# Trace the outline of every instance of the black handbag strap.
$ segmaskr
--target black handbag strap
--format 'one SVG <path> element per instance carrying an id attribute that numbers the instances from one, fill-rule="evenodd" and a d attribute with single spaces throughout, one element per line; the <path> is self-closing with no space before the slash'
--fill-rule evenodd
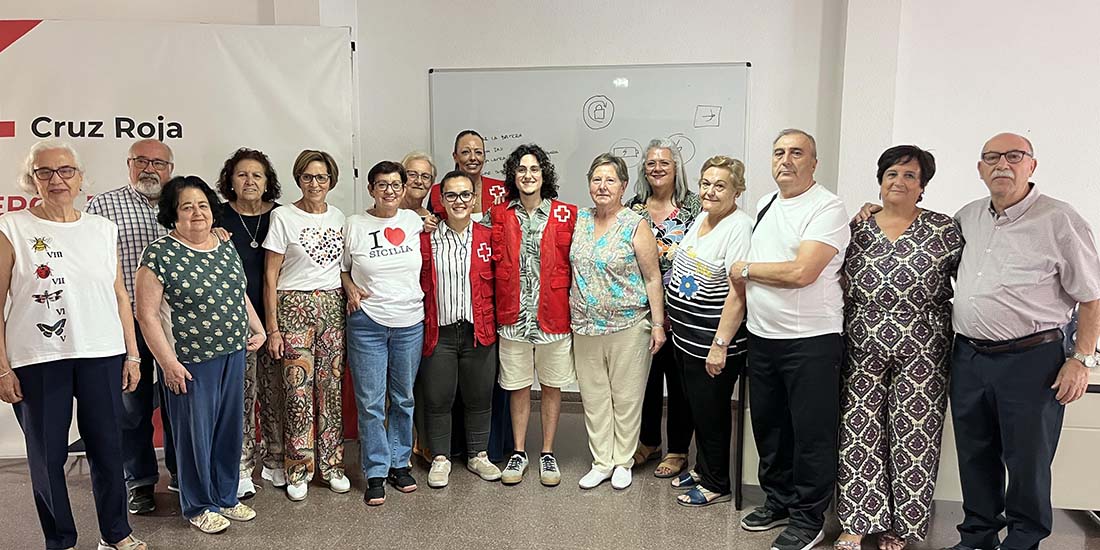
<path id="1" fill-rule="evenodd" d="M 767 204 L 758 214 L 753 229 L 754 231 L 767 212 L 778 197 L 779 193 L 777 192 L 771 199 Z"/>

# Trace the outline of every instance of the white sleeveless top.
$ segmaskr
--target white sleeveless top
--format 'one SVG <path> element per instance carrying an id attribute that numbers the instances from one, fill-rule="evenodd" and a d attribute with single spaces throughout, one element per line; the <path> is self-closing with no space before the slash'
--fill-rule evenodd
<path id="1" fill-rule="evenodd" d="M 11 275 L 5 335 L 8 359 L 12 368 L 65 359 L 107 357 L 126 353 L 114 287 L 117 274 L 117 226 L 107 218 L 84 212 L 79 220 L 67 223 L 42 220 L 26 210 L 0 215 L 0 230 L 13 246 L 15 259 Z"/>

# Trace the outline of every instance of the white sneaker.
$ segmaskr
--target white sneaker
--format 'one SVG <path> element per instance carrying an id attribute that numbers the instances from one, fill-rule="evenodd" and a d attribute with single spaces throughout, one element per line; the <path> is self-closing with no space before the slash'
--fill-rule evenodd
<path id="1" fill-rule="evenodd" d="M 341 494 L 349 492 L 351 487 L 350 480 L 342 473 L 334 473 L 326 481 L 331 491 Z"/>
<path id="2" fill-rule="evenodd" d="M 630 469 L 620 466 L 616 466 L 611 477 L 612 487 L 617 490 L 621 490 L 630 486 L 632 481 L 632 474 Z"/>
<path id="3" fill-rule="evenodd" d="M 467 468 L 485 481 L 496 481 L 501 479 L 502 475 L 502 471 L 488 459 L 486 452 L 482 451 L 475 456 L 467 459 Z"/>
<path id="4" fill-rule="evenodd" d="M 442 488 L 447 486 L 449 481 L 449 475 L 451 471 L 451 462 L 447 459 L 440 460 L 437 458 L 431 462 L 431 468 L 428 477 L 428 485 L 432 488 Z"/>
<path id="5" fill-rule="evenodd" d="M 295 502 L 304 500 L 306 498 L 308 490 L 308 483 L 304 481 L 296 484 L 291 484 L 286 486 L 286 491 L 289 499 Z"/>
<path id="6" fill-rule="evenodd" d="M 595 467 L 592 467 L 589 472 L 584 475 L 579 481 L 579 485 L 581 489 L 591 489 L 596 487 L 606 480 L 610 479 L 613 475 L 611 471 L 607 471 L 601 470 Z"/>
<path id="7" fill-rule="evenodd" d="M 284 469 L 280 468 L 276 469 L 270 469 L 266 466 L 262 468 L 261 475 L 262 479 L 268 480 L 274 487 L 278 488 L 285 487 L 287 483 Z"/>
<path id="8" fill-rule="evenodd" d="M 253 497 L 256 493 L 255 485 L 250 477 L 241 477 L 238 482 L 237 495 L 238 499 L 248 499 Z"/>

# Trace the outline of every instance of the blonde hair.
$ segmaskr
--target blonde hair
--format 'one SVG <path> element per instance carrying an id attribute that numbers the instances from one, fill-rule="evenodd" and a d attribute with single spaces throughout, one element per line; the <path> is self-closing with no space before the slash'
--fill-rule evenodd
<path id="1" fill-rule="evenodd" d="M 744 177 L 745 167 L 742 161 L 723 155 L 717 155 L 706 160 L 703 164 L 700 171 L 700 177 L 708 168 L 720 168 L 728 171 L 731 175 L 731 181 L 732 189 L 739 194 L 743 193 L 746 189 L 746 182 Z"/>
<path id="2" fill-rule="evenodd" d="M 400 163 L 402 166 L 407 168 L 408 163 L 415 160 L 424 160 L 431 166 L 432 178 L 434 180 L 436 175 L 437 169 L 435 164 L 430 155 L 425 152 L 417 150 L 410 152 L 404 156 Z"/>

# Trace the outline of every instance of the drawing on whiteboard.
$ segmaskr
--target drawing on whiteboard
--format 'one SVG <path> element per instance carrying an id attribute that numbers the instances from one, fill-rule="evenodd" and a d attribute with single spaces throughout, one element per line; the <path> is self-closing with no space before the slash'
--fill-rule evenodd
<path id="1" fill-rule="evenodd" d="M 696 148 L 694 143 L 689 137 L 682 133 L 675 133 L 669 136 L 669 140 L 679 149 L 682 158 L 685 163 L 689 162 L 693 159 L 696 152 Z"/>
<path id="2" fill-rule="evenodd" d="M 632 168 L 637 166 L 641 160 L 642 152 L 642 146 L 635 140 L 628 138 L 622 138 L 613 143 L 609 151 L 611 154 L 622 158 L 627 165 Z"/>
<path id="3" fill-rule="evenodd" d="M 596 130 L 605 128 L 611 124 L 614 116 L 614 104 L 608 97 L 601 95 L 597 95 L 589 98 L 584 104 L 582 116 L 586 125 L 591 129 Z"/>
<path id="4" fill-rule="evenodd" d="M 695 128 L 715 127 L 720 127 L 720 118 L 722 107 L 715 105 L 697 105 L 695 110 L 694 125 Z"/>

